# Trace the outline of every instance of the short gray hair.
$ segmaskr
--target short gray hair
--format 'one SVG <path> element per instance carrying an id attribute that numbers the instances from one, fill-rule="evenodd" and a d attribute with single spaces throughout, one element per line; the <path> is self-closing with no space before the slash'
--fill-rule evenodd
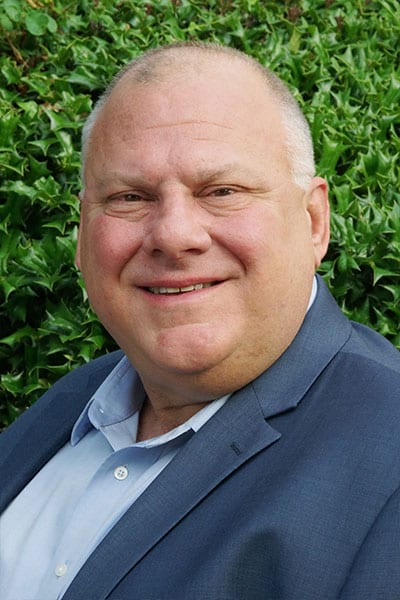
<path id="1" fill-rule="evenodd" d="M 96 103 L 83 128 L 82 135 L 82 177 L 83 177 L 90 139 L 93 128 L 101 111 L 115 87 L 123 77 L 130 76 L 135 83 L 151 83 L 168 73 L 181 57 L 180 51 L 195 51 L 206 54 L 220 54 L 238 59 L 247 64 L 262 76 L 277 102 L 286 136 L 285 145 L 293 179 L 296 184 L 306 191 L 315 172 L 314 153 L 310 128 L 298 103 L 286 85 L 277 75 L 248 55 L 236 49 L 214 43 L 192 42 L 177 42 L 151 49 L 135 58 L 118 72 Z"/>

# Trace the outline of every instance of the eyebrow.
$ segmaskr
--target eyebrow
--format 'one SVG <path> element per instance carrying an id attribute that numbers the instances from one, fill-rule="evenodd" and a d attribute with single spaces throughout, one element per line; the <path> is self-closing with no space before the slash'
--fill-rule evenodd
<path id="1" fill-rule="evenodd" d="M 223 178 L 223 179 L 234 177 L 245 177 L 252 180 L 253 184 L 262 183 L 260 175 L 256 173 L 250 168 L 245 167 L 235 162 L 229 162 L 216 168 L 208 167 L 196 169 L 192 175 L 196 183 L 207 182 L 211 182 Z M 117 171 L 113 171 L 98 178 L 97 183 L 98 187 L 102 189 L 111 183 L 116 182 L 127 186 L 144 185 L 148 185 L 143 177 L 132 172 L 127 174 Z M 229 183 L 228 179 L 224 183 Z"/>
<path id="2" fill-rule="evenodd" d="M 245 177 L 255 183 L 260 182 L 260 175 L 254 172 L 251 168 L 233 162 L 231 163 L 227 163 L 216 168 L 203 168 L 198 170 L 195 174 L 196 180 L 203 181 L 210 181 L 234 177 Z M 225 183 L 229 183 L 228 179 Z"/>
<path id="3" fill-rule="evenodd" d="M 109 183 L 116 182 L 126 185 L 132 185 L 134 181 L 135 177 L 134 175 L 129 175 L 127 176 L 121 172 L 113 171 L 105 175 L 100 176 L 96 181 L 96 185 L 101 188 L 106 187 Z"/>

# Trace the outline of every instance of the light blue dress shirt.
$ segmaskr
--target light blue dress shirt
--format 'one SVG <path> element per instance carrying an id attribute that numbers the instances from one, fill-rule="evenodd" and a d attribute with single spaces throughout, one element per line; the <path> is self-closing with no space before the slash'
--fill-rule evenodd
<path id="1" fill-rule="evenodd" d="M 63 447 L 14 500 L 0 518 L 0 600 L 55 600 L 62 597 L 72 580 L 88 557 L 116 522 L 173 458 L 183 445 L 227 400 L 228 396 L 213 401 L 180 426 L 160 436 L 136 443 L 138 416 L 145 397 L 144 389 L 127 358 L 123 358 L 99 388 L 82 413 L 74 427 L 70 443 Z"/>

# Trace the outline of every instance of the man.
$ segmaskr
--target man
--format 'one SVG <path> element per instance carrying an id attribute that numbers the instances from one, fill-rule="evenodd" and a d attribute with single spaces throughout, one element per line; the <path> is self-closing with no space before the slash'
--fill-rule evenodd
<path id="1" fill-rule="evenodd" d="M 329 214 L 326 181 L 314 175 L 310 134 L 296 102 L 277 78 L 242 53 L 213 45 L 179 44 L 146 53 L 123 70 L 97 105 L 84 130 L 82 211 L 77 257 L 94 310 L 123 350 L 84 366 L 60 381 L 1 437 L 0 597 L 14 600 L 187 599 L 214 600 L 373 598 L 400 598 L 399 502 L 400 460 L 400 360 L 395 348 L 368 328 L 349 322 L 340 312 L 321 279 L 313 276 L 329 244 Z"/>

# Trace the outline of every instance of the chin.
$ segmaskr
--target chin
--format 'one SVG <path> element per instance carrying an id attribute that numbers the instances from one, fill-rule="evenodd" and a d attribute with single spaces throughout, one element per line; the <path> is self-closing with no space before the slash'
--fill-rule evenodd
<path id="1" fill-rule="evenodd" d="M 153 356 L 150 362 L 151 363 L 166 371 L 177 374 L 198 375 L 207 372 L 211 370 L 223 362 L 223 356 L 214 350 L 211 354 L 208 347 L 207 351 L 191 351 L 178 354 L 175 352 L 165 352 L 157 356 Z"/>
<path id="2" fill-rule="evenodd" d="M 139 372 L 150 374 L 155 371 L 178 375 L 198 375 L 212 370 L 225 362 L 232 354 L 239 343 L 233 339 L 232 332 L 227 336 L 227 329 L 218 332 L 218 327 L 215 323 L 211 324 L 198 323 L 181 325 L 155 332 L 151 335 L 148 329 L 145 337 L 140 340 L 136 338 L 136 343 L 132 344 L 132 338 L 128 335 L 116 340 Z"/>

